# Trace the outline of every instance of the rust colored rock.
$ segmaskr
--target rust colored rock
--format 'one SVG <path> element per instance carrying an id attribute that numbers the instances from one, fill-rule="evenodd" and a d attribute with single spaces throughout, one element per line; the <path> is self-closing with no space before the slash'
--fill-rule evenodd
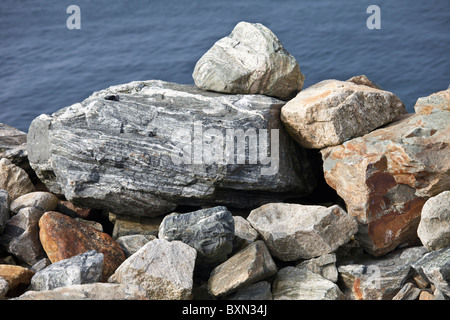
<path id="1" fill-rule="evenodd" d="M 116 269 L 126 258 L 124 253 L 120 246 L 107 234 L 97 230 L 60 213 L 51 211 L 45 213 L 41 218 L 39 222 L 40 231 L 39 236 L 43 247 L 48 257 L 52 263 L 83 253 L 90 250 L 95 250 L 104 254 L 104 263 L 103 268 L 102 281 L 106 282 Z"/>
<path id="2" fill-rule="evenodd" d="M 15 265 L 0 265 L 0 277 L 4 278 L 8 282 L 9 288 L 7 295 L 9 297 L 14 297 L 19 295 L 23 293 L 28 286 L 30 285 L 31 279 L 34 274 L 34 272 L 30 269 Z"/>
<path id="3" fill-rule="evenodd" d="M 430 95 L 430 96 L 419 98 L 416 103 L 414 107 L 416 113 L 421 114 L 425 114 L 425 115 L 429 114 L 435 110 L 445 110 L 450 111 L 450 89 L 446 89 L 448 90 L 441 91 Z"/>
<path id="4" fill-rule="evenodd" d="M 341 145 L 322 149 L 324 172 L 326 181 L 344 199 L 349 213 L 359 221 L 358 239 L 365 250 L 376 256 L 386 254 L 402 244 L 407 244 L 417 240 L 417 230 L 423 205 L 428 198 L 450 188 L 450 111 L 439 110 L 427 115 L 417 114 L 404 116 L 398 121 L 384 128 L 376 130 L 364 136 L 346 142 Z"/>

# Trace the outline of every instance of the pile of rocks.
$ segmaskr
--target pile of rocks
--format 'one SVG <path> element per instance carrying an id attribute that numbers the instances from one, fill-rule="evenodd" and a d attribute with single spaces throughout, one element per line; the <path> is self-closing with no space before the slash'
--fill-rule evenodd
<path id="1" fill-rule="evenodd" d="M 295 58 L 287 52 L 274 34 L 263 25 L 240 22 L 230 35 L 218 41 L 196 64 L 193 75 L 196 86 L 182 85 L 160 81 L 137 81 L 96 92 L 84 101 L 65 108 L 51 115 L 41 115 L 32 122 L 28 135 L 6 125 L 0 127 L 0 299 L 97 299 L 101 300 L 190 299 L 274 300 L 295 299 L 333 300 L 350 299 L 383 300 L 448 299 L 450 295 L 450 89 L 418 100 L 415 114 L 407 114 L 400 99 L 361 75 L 345 81 L 326 80 L 303 90 L 304 77 Z"/>

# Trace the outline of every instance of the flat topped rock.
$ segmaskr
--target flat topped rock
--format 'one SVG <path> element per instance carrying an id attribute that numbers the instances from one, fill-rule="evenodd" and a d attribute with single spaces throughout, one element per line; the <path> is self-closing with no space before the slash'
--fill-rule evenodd
<path id="1" fill-rule="evenodd" d="M 160 81 L 144 81 L 115 86 L 95 93 L 84 101 L 65 108 L 51 115 L 41 115 L 32 122 L 28 135 L 28 147 L 30 163 L 38 176 L 51 192 L 65 195 L 66 199 L 81 207 L 105 209 L 118 215 L 155 216 L 173 211 L 177 205 L 205 206 L 226 205 L 233 207 L 254 207 L 275 199 L 279 201 L 292 197 L 309 194 L 315 185 L 312 160 L 306 150 L 299 148 L 284 130 L 279 118 L 280 109 L 284 102 L 277 99 L 259 95 L 227 95 L 204 91 L 193 86 L 176 84 Z"/>

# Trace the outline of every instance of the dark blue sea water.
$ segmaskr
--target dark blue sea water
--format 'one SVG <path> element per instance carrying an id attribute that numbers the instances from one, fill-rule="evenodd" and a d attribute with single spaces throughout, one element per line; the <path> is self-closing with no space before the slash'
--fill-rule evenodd
<path id="1" fill-rule="evenodd" d="M 31 121 L 40 114 L 49 113 L 87 98 L 92 92 L 113 85 L 138 80 L 158 79 L 181 83 L 193 83 L 192 72 L 196 61 L 219 39 L 228 34 L 239 21 L 258 22 L 267 26 L 276 34 L 286 48 L 299 62 L 301 70 L 306 76 L 305 87 L 326 79 L 345 80 L 355 75 L 364 74 L 385 89 L 397 93 L 411 113 L 417 98 L 446 89 L 450 83 L 450 0 L 346 0 L 288 0 L 284 1 L 252 0 L 163 0 L 145 1 L 73 0 L 69 1 L 31 0 L 1 0 L 0 5 L 0 121 L 27 131 Z M 67 8 L 72 3 L 81 8 L 81 30 L 70 30 L 66 28 Z M 366 27 L 367 7 L 374 4 L 381 8 L 381 30 L 370 30 Z"/>

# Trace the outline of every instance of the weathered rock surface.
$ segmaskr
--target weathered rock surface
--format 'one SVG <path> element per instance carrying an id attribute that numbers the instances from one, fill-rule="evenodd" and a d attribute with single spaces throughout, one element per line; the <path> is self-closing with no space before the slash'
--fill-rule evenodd
<path id="1" fill-rule="evenodd" d="M 55 210 L 57 206 L 59 201 L 57 197 L 51 193 L 47 192 L 38 191 L 34 192 L 31 192 L 21 196 L 16 199 L 11 203 L 10 207 L 10 211 L 15 214 L 16 213 L 23 208 L 30 207 L 36 207 L 44 211 L 51 211 Z"/>
<path id="2" fill-rule="evenodd" d="M 27 268 L 15 265 L 8 265 L 0 264 L 0 278 L 4 279 L 8 282 L 9 290 L 7 294 L 8 297 L 13 297 L 19 295 L 29 286 L 31 279 L 34 274 L 34 272 Z"/>
<path id="3" fill-rule="evenodd" d="M 0 235 L 2 234 L 5 226 L 7 222 L 10 218 L 9 201 L 8 191 L 0 189 Z"/>
<path id="4" fill-rule="evenodd" d="M 290 266 L 279 270 L 274 280 L 272 292 L 274 300 L 340 300 L 344 299 L 344 295 L 336 284 L 306 269 L 300 269 Z"/>
<path id="5" fill-rule="evenodd" d="M 422 114 L 426 115 L 430 114 L 434 110 L 445 110 L 450 111 L 450 89 L 446 89 L 448 90 L 438 92 L 426 97 L 419 98 L 416 103 L 414 107 L 416 114 Z"/>
<path id="6" fill-rule="evenodd" d="M 236 252 L 242 249 L 248 245 L 258 240 L 259 236 L 258 232 L 256 231 L 246 219 L 240 216 L 233 216 L 235 233 L 233 243 L 233 250 Z"/>
<path id="7" fill-rule="evenodd" d="M 341 245 L 349 241 L 351 236 L 357 232 L 357 223 L 355 219 L 349 215 L 337 205 L 328 208 L 323 206 L 312 206 L 296 204 L 280 203 L 271 203 L 262 206 L 256 209 L 252 210 L 247 219 L 259 233 L 266 244 L 271 254 L 283 261 L 294 261 L 300 259 L 309 259 L 333 252 Z"/>
<path id="8" fill-rule="evenodd" d="M 289 100 L 303 88 L 304 77 L 301 73 L 298 63 L 295 58 L 286 51 L 277 37 L 266 27 L 258 23 L 239 22 L 235 27 L 230 35 L 219 40 L 201 57 L 194 68 L 193 77 L 195 84 L 201 89 L 227 93 L 262 94 L 279 98 L 285 100 Z"/>
<path id="9" fill-rule="evenodd" d="M 234 229 L 234 220 L 230 211 L 226 207 L 220 206 L 203 209 L 188 213 L 173 213 L 166 216 L 161 223 L 159 230 L 158 238 L 170 241 L 177 240 L 187 244 L 197 250 L 197 265 L 216 266 L 226 260 L 233 249 Z"/>
<path id="10" fill-rule="evenodd" d="M 26 145 L 27 138 L 27 134 L 24 132 L 6 124 L 0 123 L 0 158 L 5 158 L 9 159 L 12 163 L 26 170 L 29 168 L 29 162 L 28 164 Z"/>
<path id="11" fill-rule="evenodd" d="M 413 263 L 412 267 L 424 278 L 434 285 L 438 289 L 445 295 L 450 299 L 450 246 L 436 251 L 433 251 L 425 255 L 419 260 Z"/>
<path id="12" fill-rule="evenodd" d="M 281 119 L 291 136 L 302 146 L 306 148 L 319 149 L 340 144 L 347 140 L 364 135 L 390 122 L 406 111 L 404 105 L 397 96 L 390 92 L 363 85 L 356 84 L 350 81 L 324 80 L 300 92 L 296 97 L 285 104 L 281 111 Z"/>
<path id="13" fill-rule="evenodd" d="M 402 288 L 392 299 L 393 300 L 415 300 L 419 297 L 421 290 L 413 285 L 412 283 L 408 282 Z"/>
<path id="14" fill-rule="evenodd" d="M 114 225 L 112 235 L 113 239 L 117 239 L 123 236 L 133 235 L 137 234 L 147 236 L 158 236 L 159 227 L 164 217 L 147 217 L 125 216 L 117 216 L 109 212 L 109 219 Z"/>
<path id="15" fill-rule="evenodd" d="M 336 256 L 333 252 L 333 254 L 326 254 L 317 258 L 307 260 L 303 261 L 295 267 L 301 269 L 306 269 L 319 275 L 326 279 L 331 281 L 335 283 L 338 281 L 338 271 L 336 267 Z"/>
<path id="16" fill-rule="evenodd" d="M 192 298 L 193 276 L 195 261 L 197 253 L 195 249 L 179 241 L 174 241 L 170 242 L 162 239 L 156 239 L 149 242 L 122 263 L 108 281 L 114 283 L 138 285 L 143 288 L 151 299 L 164 300 L 186 300 Z"/>
<path id="17" fill-rule="evenodd" d="M 138 286 L 134 285 L 127 285 L 107 283 L 93 283 L 91 284 L 86 284 L 72 285 L 64 287 L 60 287 L 52 290 L 38 291 L 28 291 L 13 300 L 149 300 L 145 290 Z"/>
<path id="18" fill-rule="evenodd" d="M 327 182 L 343 199 L 347 206 L 348 213 L 355 217 L 359 223 L 358 239 L 365 250 L 374 255 L 382 255 L 393 250 L 399 245 L 417 241 L 417 230 L 423 205 L 428 198 L 450 189 L 450 182 L 448 178 L 450 173 L 450 111 L 440 111 L 425 115 L 408 115 L 384 128 L 376 130 L 362 137 L 348 141 L 339 146 L 331 147 L 322 150 L 324 174 Z"/>
<path id="19" fill-rule="evenodd" d="M 83 284 L 99 282 L 102 278 L 103 254 L 98 253 L 94 250 L 91 250 L 76 256 L 55 262 L 42 270 L 35 273 L 31 279 L 31 283 L 30 290 L 37 291 L 50 290 L 61 287 L 78 284 Z"/>
<path id="20" fill-rule="evenodd" d="M 7 281 L 2 277 L 0 277 L 0 300 L 1 300 L 5 299 L 7 292 L 8 294 L 9 289 L 9 285 L 8 281 Z"/>
<path id="21" fill-rule="evenodd" d="M 361 76 L 354 76 L 346 81 L 354 83 L 358 85 L 363 85 L 377 89 L 383 90 L 382 89 L 379 85 L 378 85 L 373 82 L 364 75 L 359 75 Z"/>
<path id="22" fill-rule="evenodd" d="M 3 189 L 7 191 L 9 195 L 9 201 L 12 202 L 17 198 L 25 194 L 35 191 L 35 188 L 28 175 L 23 169 L 15 165 L 9 160 L 3 157 L 0 161 L 0 189 Z"/>
<path id="23" fill-rule="evenodd" d="M 268 278 L 277 272 L 277 268 L 268 250 L 263 241 L 258 240 L 234 255 L 226 261 L 215 268 L 211 273 L 208 282 L 208 290 L 210 294 L 217 297 L 227 295 L 250 285 L 254 283 Z"/>
<path id="24" fill-rule="evenodd" d="M 309 194 L 315 186 L 316 181 L 310 154 L 295 143 L 284 130 L 279 117 L 280 110 L 284 102 L 277 99 L 260 95 L 227 95 L 204 91 L 193 86 L 176 84 L 159 81 L 144 81 L 115 86 L 95 93 L 84 101 L 65 108 L 51 115 L 41 115 L 30 124 L 27 145 L 30 163 L 40 179 L 52 193 L 65 195 L 66 199 L 81 207 L 105 209 L 119 215 L 153 216 L 171 212 L 179 205 L 203 206 L 226 205 L 233 207 L 250 208 L 266 203 Z M 245 135 L 251 138 L 249 143 L 245 142 Z M 267 157 L 266 148 L 273 152 Z"/>
<path id="25" fill-rule="evenodd" d="M 127 258 L 129 257 L 136 252 L 141 248 L 147 243 L 152 240 L 156 239 L 156 237 L 152 235 L 144 236 L 146 235 L 134 234 L 136 235 L 132 235 L 122 236 L 118 238 L 117 238 L 116 242 L 120 245 L 123 250 L 125 255 Z"/>
<path id="26" fill-rule="evenodd" d="M 61 260 L 70 258 L 91 250 L 95 250 L 104 256 L 103 264 L 102 281 L 105 281 L 113 274 L 116 269 L 126 258 L 121 247 L 107 234 L 99 231 L 91 227 L 62 214 L 55 212 L 46 212 L 39 221 L 39 226 L 40 230 L 39 235 L 41 243 L 49 259 L 54 263 Z"/>
<path id="27" fill-rule="evenodd" d="M 422 209 L 420 221 L 417 231 L 418 236 L 425 247 L 430 250 L 438 250 L 443 248 L 450 247 L 450 191 L 445 191 L 433 197 L 432 197 L 426 201 Z"/>
<path id="28" fill-rule="evenodd" d="M 271 290 L 271 286 L 269 282 L 265 281 L 261 281 L 250 285 L 249 286 L 238 291 L 231 295 L 227 296 L 227 300 L 271 300 L 273 299 Z"/>
<path id="29" fill-rule="evenodd" d="M 341 287 L 348 299 L 357 300 L 391 300 L 402 288 L 407 281 L 411 278 L 414 273 L 411 267 L 412 264 L 420 259 L 427 251 L 425 247 L 413 247 L 392 252 L 383 257 L 374 257 L 367 255 L 356 257 L 351 261 L 347 262 L 343 262 L 337 267 L 342 285 Z"/>
<path id="30" fill-rule="evenodd" d="M 45 253 L 39 239 L 39 220 L 45 212 L 40 209 L 35 207 L 28 207 L 22 209 L 7 222 L 3 234 L 0 235 L 0 246 L 20 260 L 30 265 L 34 264 L 44 257 Z"/>

